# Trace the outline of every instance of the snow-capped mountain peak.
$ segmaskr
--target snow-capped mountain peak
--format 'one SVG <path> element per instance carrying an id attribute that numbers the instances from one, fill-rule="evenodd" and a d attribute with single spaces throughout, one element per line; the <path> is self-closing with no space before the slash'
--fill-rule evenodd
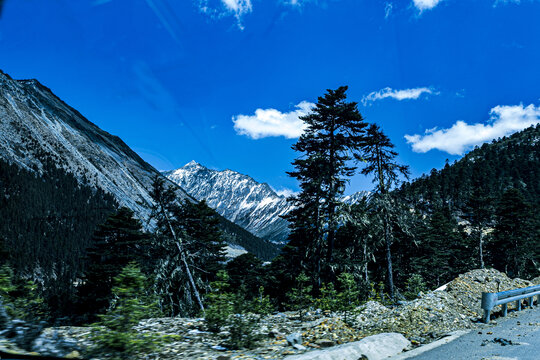
<path id="1" fill-rule="evenodd" d="M 267 183 L 259 183 L 249 176 L 228 169 L 221 171 L 208 169 L 193 160 L 181 168 L 175 170 L 163 172 L 163 174 L 183 188 L 187 190 L 190 195 L 199 200 L 204 200 L 220 214 L 258 236 L 276 243 L 284 243 L 288 235 L 288 223 L 280 216 L 290 212 L 291 206 L 284 196 L 278 195 Z"/>

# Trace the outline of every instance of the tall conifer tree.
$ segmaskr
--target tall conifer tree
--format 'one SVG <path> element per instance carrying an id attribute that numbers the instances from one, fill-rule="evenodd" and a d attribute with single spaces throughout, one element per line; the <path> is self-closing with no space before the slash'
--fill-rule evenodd
<path id="1" fill-rule="evenodd" d="M 365 175 L 373 174 L 376 185 L 376 190 L 375 190 L 382 214 L 383 235 L 386 249 L 387 273 L 387 279 L 390 296 L 394 300 L 394 287 L 391 250 L 392 236 L 389 211 L 388 207 L 391 203 L 389 196 L 389 189 L 399 181 L 400 174 L 408 178 L 409 171 L 408 166 L 398 164 L 395 160 L 398 154 L 393 150 L 394 146 L 389 139 L 375 123 L 368 127 L 362 153 L 356 156 L 358 160 L 366 162 L 366 166 L 362 169 L 361 173 Z"/>
<path id="2" fill-rule="evenodd" d="M 94 314 L 103 312 L 107 307 L 111 299 L 112 293 L 113 280 L 129 262 L 136 261 L 142 266 L 149 241 L 149 236 L 143 232 L 141 222 L 134 218 L 133 210 L 122 207 L 97 228 L 92 237 L 92 245 L 87 251 L 87 267 L 83 279 L 83 284 L 79 289 L 79 305 L 86 314 Z"/>
<path id="3" fill-rule="evenodd" d="M 357 102 L 346 102 L 346 85 L 334 90 L 328 90 L 324 96 L 318 98 L 318 102 L 309 114 L 301 118 L 307 126 L 305 131 L 292 148 L 302 155 L 293 162 L 295 170 L 287 174 L 299 180 L 301 192 L 290 200 L 296 207 L 288 217 L 291 223 L 291 241 L 295 244 L 306 247 L 306 255 L 314 266 L 315 279 L 320 284 L 323 269 L 322 262 L 329 266 L 332 262 L 335 238 L 338 224 L 339 207 L 347 179 L 354 174 L 356 168 L 348 162 L 353 159 L 353 154 L 362 146 L 364 139 L 364 128 L 367 126 L 357 108 Z M 327 276 L 332 276 L 328 271 L 331 267 L 326 267 Z"/>

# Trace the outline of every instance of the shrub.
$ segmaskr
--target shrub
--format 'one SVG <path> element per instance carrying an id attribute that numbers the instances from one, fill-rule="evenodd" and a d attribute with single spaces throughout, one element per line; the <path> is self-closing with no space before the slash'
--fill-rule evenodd
<path id="1" fill-rule="evenodd" d="M 404 295 L 408 300 L 412 300 L 416 298 L 417 298 L 419 293 L 422 292 L 426 291 L 426 285 L 422 276 L 418 274 L 414 274 L 406 280 L 406 290 L 404 294 Z"/>
<path id="2" fill-rule="evenodd" d="M 99 315 L 100 321 L 94 324 L 91 336 L 94 346 L 91 350 L 91 355 L 98 355 L 102 357 L 117 359 L 131 359 L 137 354 L 143 354 L 155 351 L 164 339 L 160 336 L 150 333 L 138 333 L 133 328 L 141 319 L 154 316 L 157 312 L 157 306 L 152 296 L 148 296 L 144 291 L 147 284 L 147 280 L 140 270 L 134 263 L 129 263 L 114 280 L 115 285 L 112 290 L 113 298 L 110 308 L 105 315 Z"/>
<path id="3" fill-rule="evenodd" d="M 301 272 L 296 279 L 296 286 L 290 290 L 286 295 L 289 302 L 288 307 L 292 310 L 296 310 L 300 312 L 301 319 L 303 318 L 304 312 L 313 304 L 314 300 L 311 294 L 313 288 L 310 283 L 309 279 L 304 272 Z"/>

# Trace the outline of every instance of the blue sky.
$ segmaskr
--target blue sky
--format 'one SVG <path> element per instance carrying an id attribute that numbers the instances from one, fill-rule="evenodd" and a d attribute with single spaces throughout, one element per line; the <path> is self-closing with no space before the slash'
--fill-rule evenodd
<path id="1" fill-rule="evenodd" d="M 349 85 L 348 99 L 359 102 L 359 109 L 368 122 L 377 122 L 396 145 L 402 162 L 410 166 L 414 177 L 453 161 L 473 146 L 516 131 L 540 121 L 540 0 L 534 0 L 286 0 L 6 0 L 0 21 L 0 68 L 15 78 L 36 78 L 97 125 L 122 139 L 152 165 L 163 170 L 177 168 L 193 159 L 211 168 L 237 170 L 279 189 L 296 189 L 296 183 L 285 174 L 296 155 L 290 148 L 303 128 L 298 119 L 326 89 Z M 368 180 L 356 176 L 347 193 L 372 188 Z"/>

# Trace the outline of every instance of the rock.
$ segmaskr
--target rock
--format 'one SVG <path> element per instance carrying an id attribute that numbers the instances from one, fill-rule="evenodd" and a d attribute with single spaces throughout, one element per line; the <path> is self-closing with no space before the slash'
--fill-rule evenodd
<path id="1" fill-rule="evenodd" d="M 80 359 L 82 358 L 79 352 L 75 350 L 65 356 L 66 359 Z"/>
<path id="2" fill-rule="evenodd" d="M 273 328 L 275 329 L 271 329 L 268 333 L 269 338 L 280 339 L 284 338 L 283 334 L 277 329 Z"/>
<path id="3" fill-rule="evenodd" d="M 292 333 L 287 336 L 286 339 L 289 345 L 294 346 L 292 345 L 298 344 L 302 344 L 302 334 L 300 333 Z"/>
<path id="4" fill-rule="evenodd" d="M 49 329 L 47 329 L 41 333 L 39 337 L 38 337 L 33 341 L 31 349 L 36 352 L 43 356 L 47 356 L 64 357 L 69 354 L 72 354 L 80 350 L 77 343 L 74 339 L 67 339 L 59 335 L 57 331 Z"/>
<path id="5" fill-rule="evenodd" d="M 324 339 L 319 339 L 315 341 L 315 344 L 323 348 L 330 347 L 331 347 L 337 344 L 332 340 L 326 339 L 322 338 Z"/>
<path id="6" fill-rule="evenodd" d="M 298 350 L 303 351 L 307 350 L 308 349 L 304 346 L 300 344 L 294 344 L 293 347 L 294 348 Z"/>
<path id="7" fill-rule="evenodd" d="M 210 347 L 213 349 L 219 351 L 227 351 L 227 348 L 224 347 L 220 345 L 215 345 Z"/>
<path id="8" fill-rule="evenodd" d="M 32 351 L 32 344 L 35 339 L 39 336 L 43 329 L 43 324 L 34 324 L 28 323 L 22 320 L 15 319 L 7 323 L 5 329 L 0 332 L 0 336 L 1 336 L 14 343 L 19 347 L 28 351 Z"/>
<path id="9" fill-rule="evenodd" d="M 356 342 L 341 345 L 328 349 L 320 350 L 316 350 L 299 355 L 285 357 L 286 360 L 332 360 L 336 359 L 343 360 L 356 360 L 360 359 L 379 360 L 399 354 L 411 344 L 403 335 L 395 333 L 383 333 L 376 335 L 370 336 Z"/>

